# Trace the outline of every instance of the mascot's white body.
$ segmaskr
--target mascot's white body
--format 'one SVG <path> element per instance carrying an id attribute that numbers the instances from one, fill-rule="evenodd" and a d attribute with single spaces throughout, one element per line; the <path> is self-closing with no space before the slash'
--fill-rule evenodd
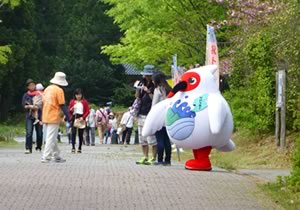
<path id="1" fill-rule="evenodd" d="M 217 66 L 211 65 L 186 71 L 182 76 L 181 82 L 185 84 L 184 88 L 177 92 L 169 98 L 155 105 L 151 110 L 146 119 L 143 130 L 142 135 L 145 136 L 151 135 L 165 126 L 167 130 L 170 140 L 180 147 L 193 149 L 195 159 L 186 162 L 186 168 L 193 170 L 211 170 L 211 165 L 208 156 L 212 147 L 222 151 L 231 151 L 235 149 L 235 145 L 231 139 L 233 128 L 233 121 L 231 112 L 227 103 L 221 94 L 214 78 L 213 73 L 217 70 Z"/>

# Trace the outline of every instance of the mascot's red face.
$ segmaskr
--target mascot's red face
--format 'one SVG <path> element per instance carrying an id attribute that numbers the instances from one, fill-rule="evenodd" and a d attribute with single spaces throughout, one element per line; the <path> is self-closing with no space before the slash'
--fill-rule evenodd
<path id="1" fill-rule="evenodd" d="M 170 98 L 174 96 L 178 91 L 185 92 L 193 90 L 199 86 L 201 79 L 200 75 L 195 72 L 187 72 L 182 75 L 181 81 L 177 84 L 175 86 L 172 90 L 168 95 L 168 98 Z"/>
<path id="2" fill-rule="evenodd" d="M 186 82 L 187 86 L 184 90 L 185 91 L 189 91 L 193 90 L 199 85 L 201 80 L 200 75 L 194 72 L 188 72 L 182 75 L 181 81 Z"/>

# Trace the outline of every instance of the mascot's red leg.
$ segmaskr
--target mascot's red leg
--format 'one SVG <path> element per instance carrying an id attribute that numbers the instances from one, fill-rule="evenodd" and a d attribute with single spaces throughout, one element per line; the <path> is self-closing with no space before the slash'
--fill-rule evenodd
<path id="1" fill-rule="evenodd" d="M 194 158 L 196 159 L 192 160 L 188 160 L 185 164 L 185 168 L 191 170 L 208 171 L 209 171 L 213 168 L 211 168 L 211 163 L 209 157 L 212 147 L 209 146 L 209 147 L 200 148 L 200 149 L 193 150 Z"/>

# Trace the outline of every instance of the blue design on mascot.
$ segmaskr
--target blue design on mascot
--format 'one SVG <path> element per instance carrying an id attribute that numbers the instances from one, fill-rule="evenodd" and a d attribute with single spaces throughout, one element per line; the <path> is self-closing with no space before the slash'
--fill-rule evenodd
<path id="1" fill-rule="evenodd" d="M 190 105 L 189 107 L 187 102 L 182 102 L 181 104 L 181 100 L 177 100 L 173 105 L 172 107 L 168 109 L 167 114 L 166 123 L 166 127 L 169 133 L 174 139 L 179 140 L 184 140 L 190 136 L 193 132 L 195 125 L 195 118 L 196 114 L 193 110 L 192 112 Z"/>

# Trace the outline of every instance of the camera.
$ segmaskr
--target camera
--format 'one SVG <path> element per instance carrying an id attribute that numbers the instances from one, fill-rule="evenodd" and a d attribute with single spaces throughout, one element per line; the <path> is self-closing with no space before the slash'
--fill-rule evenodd
<path id="1" fill-rule="evenodd" d="M 144 87 L 144 81 L 143 80 L 141 81 L 137 80 L 134 84 L 134 88 L 139 89 L 143 89 Z"/>

